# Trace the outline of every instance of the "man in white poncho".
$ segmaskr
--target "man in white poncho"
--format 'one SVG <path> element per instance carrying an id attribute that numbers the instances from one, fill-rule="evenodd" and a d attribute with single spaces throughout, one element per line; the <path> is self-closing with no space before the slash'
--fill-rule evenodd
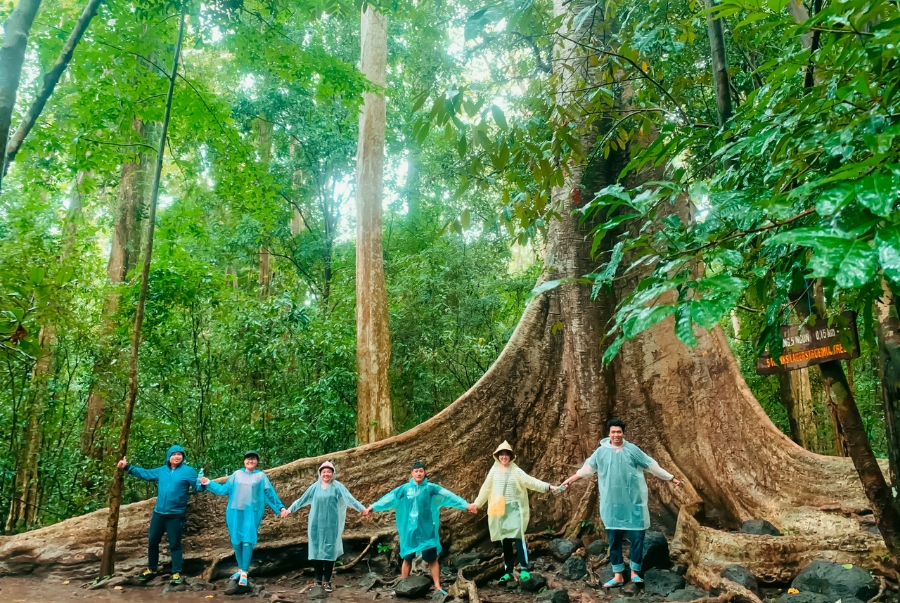
<path id="1" fill-rule="evenodd" d="M 326 592 L 332 592 L 331 579 L 335 560 L 343 554 L 342 538 L 346 517 L 346 511 L 348 506 L 361 513 L 365 510 L 364 506 L 356 500 L 343 484 L 334 479 L 335 468 L 331 462 L 326 461 L 318 468 L 319 479 L 306 490 L 303 495 L 290 506 L 288 510 L 292 514 L 307 505 L 311 506 L 308 520 L 309 558 L 313 563 L 316 585 L 323 586 Z"/>
<path id="2" fill-rule="evenodd" d="M 644 532 L 650 527 L 647 485 L 643 474 L 646 470 L 661 479 L 680 485 L 680 481 L 660 467 L 658 463 L 639 448 L 624 439 L 625 423 L 617 419 L 611 419 L 607 424 L 610 436 L 602 440 L 599 447 L 585 462 L 578 472 L 563 482 L 562 487 L 596 473 L 598 477 L 601 519 L 609 537 L 609 557 L 615 577 L 603 585 L 608 588 L 624 585 L 624 559 L 622 551 L 623 540 L 627 536 L 630 543 L 630 568 L 632 572 L 632 583 L 643 583 L 639 574 L 642 569 Z"/>
<path id="3" fill-rule="evenodd" d="M 500 541 L 503 547 L 505 574 L 500 578 L 501 585 L 513 580 L 516 555 L 518 558 L 521 582 L 527 582 L 530 578 L 525 534 L 530 518 L 528 490 L 540 492 L 557 491 L 557 487 L 530 476 L 513 462 L 515 456 L 509 443 L 505 440 L 494 452 L 495 463 L 491 469 L 475 501 L 470 505 L 469 510 L 473 512 L 487 503 L 489 528 L 492 541 Z M 517 555 L 512 554 L 514 543 Z"/>

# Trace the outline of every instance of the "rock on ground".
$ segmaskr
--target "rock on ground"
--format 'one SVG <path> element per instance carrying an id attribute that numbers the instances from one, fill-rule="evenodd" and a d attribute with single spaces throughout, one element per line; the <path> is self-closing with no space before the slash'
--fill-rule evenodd
<path id="1" fill-rule="evenodd" d="M 358 585 L 359 588 L 364 590 L 370 588 L 376 584 L 377 582 L 381 580 L 381 575 L 375 572 L 369 572 L 361 579 Z"/>
<path id="2" fill-rule="evenodd" d="M 569 540 L 558 538 L 550 542 L 549 547 L 552 555 L 559 561 L 566 561 L 576 550 L 576 545 Z"/>
<path id="3" fill-rule="evenodd" d="M 588 555 L 601 558 L 607 553 L 608 549 L 608 544 L 604 539 L 599 539 L 587 544 L 586 551 Z"/>
<path id="4" fill-rule="evenodd" d="M 685 581 L 683 577 L 673 572 L 667 570 L 651 569 L 646 572 L 644 576 L 645 585 L 644 588 L 648 594 L 655 594 L 666 597 L 674 591 L 685 588 Z"/>
<path id="5" fill-rule="evenodd" d="M 654 568 L 667 569 L 673 566 L 669 557 L 669 549 L 668 542 L 662 533 L 654 530 L 646 530 L 644 539 L 642 568 L 645 570 Z"/>
<path id="6" fill-rule="evenodd" d="M 523 591 L 530 592 L 538 592 L 547 586 L 547 580 L 541 573 L 531 573 L 531 577 L 530 580 L 520 582 L 520 587 Z"/>
<path id="7" fill-rule="evenodd" d="M 731 565 L 722 570 L 721 576 L 742 586 L 758 596 L 759 590 L 758 581 L 755 575 L 747 569 L 739 565 Z"/>
<path id="8" fill-rule="evenodd" d="M 783 595 L 777 599 L 776 603 L 834 603 L 827 597 L 823 595 L 811 592 L 802 592 L 797 594 L 787 594 Z"/>
<path id="9" fill-rule="evenodd" d="M 759 535 L 782 536 L 781 532 L 772 524 L 765 520 L 753 519 L 755 520 L 748 520 L 743 522 L 740 532 L 753 535 Z"/>
<path id="10" fill-rule="evenodd" d="M 587 574 L 587 569 L 585 561 L 579 557 L 571 557 L 565 561 L 559 576 L 567 580 L 579 580 Z"/>
<path id="11" fill-rule="evenodd" d="M 539 594 L 535 598 L 535 603 L 570 603 L 570 599 L 567 591 L 563 589 L 552 589 Z"/>
<path id="12" fill-rule="evenodd" d="M 427 594 L 434 584 L 430 578 L 420 575 L 414 575 L 399 582 L 394 589 L 398 597 L 407 598 L 419 598 Z"/>
<path id="13" fill-rule="evenodd" d="M 666 601 L 671 602 L 687 602 L 702 598 L 709 597 L 709 593 L 697 587 L 688 585 L 686 588 L 676 590 L 672 592 L 666 597 Z"/>
<path id="14" fill-rule="evenodd" d="M 807 592 L 816 593 L 827 596 L 832 603 L 838 599 L 843 599 L 847 597 L 854 597 L 863 601 L 867 601 L 878 593 L 878 583 L 868 572 L 859 567 L 848 564 L 844 565 L 824 560 L 815 560 L 805 567 L 790 585 L 803 593 Z"/>

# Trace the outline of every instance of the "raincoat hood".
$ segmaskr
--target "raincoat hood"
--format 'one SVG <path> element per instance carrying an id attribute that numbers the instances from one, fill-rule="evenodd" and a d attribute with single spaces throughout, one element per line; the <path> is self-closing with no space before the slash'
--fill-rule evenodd
<path id="1" fill-rule="evenodd" d="M 326 461 L 322 463 L 318 469 L 317 473 L 321 476 L 321 473 L 323 469 L 327 468 L 331 469 L 332 473 L 336 474 L 335 466 L 329 461 Z"/>
<path id="2" fill-rule="evenodd" d="M 497 448 L 492 455 L 499 464 L 499 453 L 502 451 L 508 451 L 511 456 L 511 463 L 515 460 L 516 456 L 508 442 L 509 441 L 504 440 Z"/>
<path id="3" fill-rule="evenodd" d="M 182 464 L 186 464 L 187 460 L 186 450 L 180 445 L 173 445 L 168 449 L 166 457 L 166 464 L 168 465 L 170 461 L 171 456 L 175 453 L 181 453 L 183 457 Z"/>
<path id="4" fill-rule="evenodd" d="M 600 443 L 600 447 L 611 448 L 620 448 L 613 445 L 610 438 L 606 437 L 606 438 L 602 439 Z M 623 447 L 628 443 L 627 439 L 623 439 Z"/>

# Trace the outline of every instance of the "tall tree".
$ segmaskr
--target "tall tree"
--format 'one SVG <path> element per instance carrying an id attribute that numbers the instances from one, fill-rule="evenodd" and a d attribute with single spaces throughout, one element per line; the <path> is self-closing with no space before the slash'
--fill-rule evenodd
<path id="1" fill-rule="evenodd" d="M 102 308 L 99 347 L 93 369 L 94 381 L 87 402 L 80 440 L 81 453 L 86 457 L 99 461 L 103 456 L 103 445 L 96 439 L 107 412 L 107 404 L 115 378 L 113 367 L 119 364 L 113 361 L 120 355 L 119 347 L 114 342 L 116 323 L 115 319 L 121 298 L 120 288 L 129 272 L 137 265 L 142 237 L 143 214 L 146 205 L 147 189 L 146 183 L 148 154 L 139 146 L 127 148 L 128 157 L 123 163 L 121 169 L 109 259 L 107 266 L 107 278 L 111 289 L 107 294 Z M 142 120 L 136 117 L 132 121 L 131 128 L 137 133 L 140 140 L 146 140 L 146 128 Z"/>
<path id="2" fill-rule="evenodd" d="M 5 526 L 7 532 L 20 531 L 36 524 L 40 502 L 39 460 L 42 450 L 42 419 L 50 394 L 50 381 L 53 374 L 58 325 L 58 317 L 51 311 L 41 327 L 38 338 L 39 353 L 33 368 L 26 418 L 25 430 L 21 440 L 22 444 L 16 456 L 18 462 L 13 495 Z M 78 223 L 81 218 L 83 207 L 82 186 L 85 173 L 80 173 L 76 178 L 69 207 L 61 250 L 58 259 L 59 265 L 65 265 L 75 247 Z"/>
<path id="3" fill-rule="evenodd" d="M 388 375 L 390 360 L 389 317 L 382 242 L 382 206 L 386 113 L 386 105 L 383 89 L 386 84 L 387 40 L 387 18 L 368 5 L 363 8 L 361 23 L 361 72 L 379 89 L 365 94 L 360 116 L 357 161 L 357 228 L 356 251 L 357 313 L 357 438 L 360 445 L 393 436 L 393 426 Z"/>
<path id="4" fill-rule="evenodd" d="M 813 399 L 810 379 L 807 367 L 799 370 L 778 374 L 780 399 L 788 415 L 791 438 L 799 445 L 809 450 L 816 451 L 817 447 L 817 428 L 813 413 Z"/>
<path id="5" fill-rule="evenodd" d="M 123 420 L 118 443 L 118 458 L 126 457 L 134 409 L 138 394 L 138 359 L 146 300 L 149 288 L 149 277 L 152 258 L 156 215 L 163 162 L 172 107 L 173 96 L 183 41 L 187 3 L 181 5 L 180 21 L 171 72 L 168 76 L 168 88 L 157 153 L 149 205 L 147 233 L 147 240 L 144 250 L 140 289 L 136 307 L 131 342 L 128 373 L 128 389 Z M 110 491 L 110 504 L 100 568 L 100 577 L 112 575 L 114 571 L 118 526 L 124 480 L 124 470 L 117 467 L 114 474 Z"/>

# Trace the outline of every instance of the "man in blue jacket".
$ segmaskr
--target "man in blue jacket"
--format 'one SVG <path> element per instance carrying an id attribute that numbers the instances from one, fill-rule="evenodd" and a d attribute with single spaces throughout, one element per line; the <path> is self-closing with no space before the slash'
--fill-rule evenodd
<path id="1" fill-rule="evenodd" d="M 185 521 L 185 512 L 191 487 L 196 490 L 198 475 L 196 471 L 185 464 L 186 456 L 184 448 L 176 444 L 168 449 L 166 465 L 153 469 L 144 469 L 128 464 L 124 457 L 116 464 L 120 468 L 124 468 L 128 474 L 147 481 L 154 481 L 158 483 L 158 491 L 156 503 L 150 522 L 148 537 L 148 568 L 137 578 L 142 582 L 148 582 L 156 576 L 159 562 L 159 548 L 163 534 L 167 533 L 172 562 L 172 584 L 180 584 L 183 559 L 181 540 Z"/>

